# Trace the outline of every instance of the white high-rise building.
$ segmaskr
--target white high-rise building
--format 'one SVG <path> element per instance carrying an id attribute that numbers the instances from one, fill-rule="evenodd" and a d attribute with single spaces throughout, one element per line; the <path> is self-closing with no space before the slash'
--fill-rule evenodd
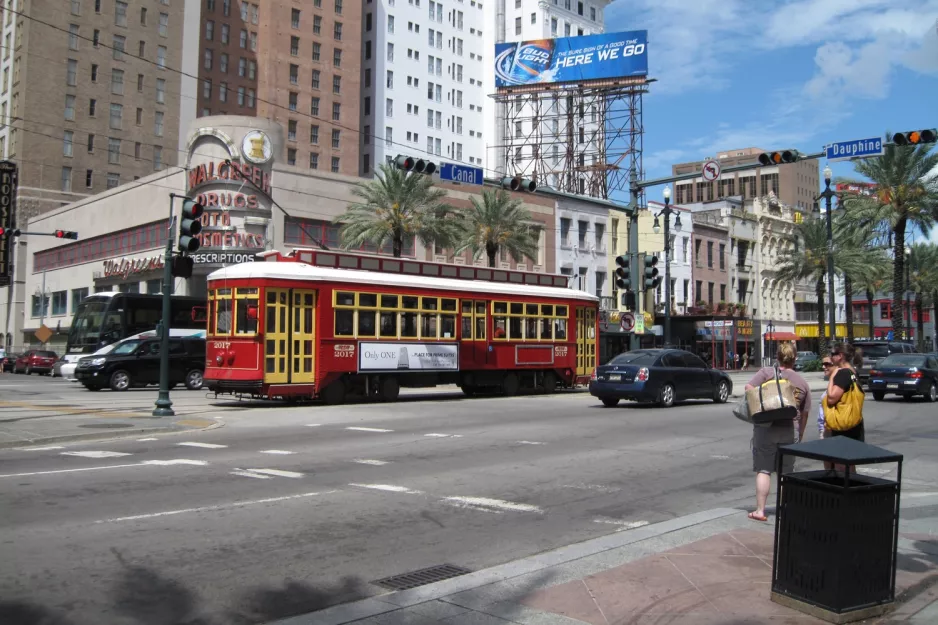
<path id="1" fill-rule="evenodd" d="M 541 101 L 541 117 L 537 117 L 534 108 L 527 104 L 519 111 L 508 111 L 504 104 L 497 104 L 491 96 L 485 99 L 485 146 L 487 175 L 533 175 L 535 150 L 554 172 L 564 168 L 565 159 L 572 158 L 580 166 L 597 164 L 592 162 L 600 151 L 598 143 L 605 140 L 599 121 L 603 117 L 599 111 L 575 111 L 572 118 L 566 114 L 567 102 L 560 98 L 547 105 Z M 484 54 L 485 86 L 487 97 L 495 93 L 495 44 L 501 43 L 598 34 L 605 32 L 604 9 L 613 0 L 494 0 L 485 6 L 486 23 L 494 25 L 493 37 L 486 36 Z M 537 184 L 589 194 L 590 190 L 583 185 L 570 184 L 558 185 L 557 173 L 537 171 Z M 506 137 L 506 119 L 509 115 L 514 122 Z M 567 146 L 573 140 L 574 154 L 567 154 Z M 541 125 L 536 130 L 532 125 L 536 123 Z"/>
<path id="2" fill-rule="evenodd" d="M 486 39 L 483 3 L 475 0 L 366 0 L 363 12 L 362 97 L 361 118 L 363 148 L 360 173 L 370 177 L 377 165 L 400 154 L 423 158 L 432 153 L 434 160 L 482 166 L 484 157 L 483 126 L 483 104 L 487 91 L 483 86 L 483 43 Z"/>

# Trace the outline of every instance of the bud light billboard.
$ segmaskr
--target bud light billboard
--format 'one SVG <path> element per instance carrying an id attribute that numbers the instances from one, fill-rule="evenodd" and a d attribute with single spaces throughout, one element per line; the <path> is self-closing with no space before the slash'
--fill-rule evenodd
<path id="1" fill-rule="evenodd" d="M 648 72 L 647 53 L 647 31 L 636 31 L 496 44 L 495 55 L 496 88 L 526 85 L 587 81 L 646 76 Z"/>

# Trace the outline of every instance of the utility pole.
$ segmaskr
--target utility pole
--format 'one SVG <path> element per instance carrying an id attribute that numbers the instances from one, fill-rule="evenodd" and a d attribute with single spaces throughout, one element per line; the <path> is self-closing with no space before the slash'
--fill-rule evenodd
<path id="1" fill-rule="evenodd" d="M 159 325 L 160 329 L 160 383 L 158 396 L 151 416 L 158 417 L 175 416 L 169 394 L 169 340 L 171 312 L 171 295 L 173 288 L 173 278 L 172 271 L 173 257 L 172 252 L 175 226 L 174 205 L 175 194 L 170 192 L 170 201 L 167 240 L 164 255 L 164 267 L 162 283 L 162 317 Z"/>

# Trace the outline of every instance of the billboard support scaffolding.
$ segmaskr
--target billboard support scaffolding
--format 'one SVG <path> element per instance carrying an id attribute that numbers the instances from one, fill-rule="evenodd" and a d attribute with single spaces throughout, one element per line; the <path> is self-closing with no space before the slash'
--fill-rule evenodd
<path id="1" fill-rule="evenodd" d="M 642 79 L 542 85 L 499 89 L 493 98 L 506 112 L 500 123 L 504 143 L 496 147 L 499 164 L 508 175 L 528 177 L 539 186 L 547 186 L 563 192 L 607 199 L 615 192 L 627 192 L 632 171 L 641 180 L 644 176 L 642 159 L 643 145 L 643 94 L 647 92 L 648 80 Z"/>

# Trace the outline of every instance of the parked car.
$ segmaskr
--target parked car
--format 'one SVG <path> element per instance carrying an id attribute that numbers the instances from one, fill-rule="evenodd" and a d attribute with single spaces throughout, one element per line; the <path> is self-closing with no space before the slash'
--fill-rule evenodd
<path id="1" fill-rule="evenodd" d="M 15 362 L 22 354 L 11 353 L 7 353 L 0 361 L 0 371 L 5 372 L 13 372 L 14 370 Z"/>
<path id="2" fill-rule="evenodd" d="M 803 371 L 805 366 L 812 362 L 819 360 L 818 354 L 812 351 L 798 351 L 796 357 L 794 368 L 797 371 Z"/>
<path id="3" fill-rule="evenodd" d="M 55 363 L 57 359 L 57 355 L 54 351 L 40 350 L 30 350 L 19 357 L 15 360 L 13 372 L 18 373 L 22 372 L 28 375 L 35 372 L 36 373 L 51 375 Z"/>
<path id="4" fill-rule="evenodd" d="M 922 395 L 930 402 L 938 401 L 938 359 L 930 355 L 918 354 L 894 354 L 883 359 L 870 372 L 869 387 L 875 401 L 882 401 L 886 394 L 897 394 L 909 399 L 916 395 Z"/>
<path id="5" fill-rule="evenodd" d="M 160 340 L 155 338 L 145 339 L 127 339 L 119 343 L 108 353 L 102 355 L 96 354 L 79 359 L 75 372 L 76 377 L 87 389 L 96 391 L 109 386 L 114 391 L 125 391 L 129 388 L 159 383 L 160 355 Z M 187 388 L 195 390 L 202 388 L 205 365 L 206 342 L 204 338 L 169 338 L 170 385 L 185 384 Z"/>
<path id="6" fill-rule="evenodd" d="M 863 363 L 861 367 L 857 369 L 857 374 L 862 386 L 869 388 L 870 370 L 876 366 L 883 359 L 893 354 L 903 354 L 916 353 L 917 351 L 913 345 L 898 341 L 874 340 L 872 341 L 864 341 L 855 343 L 855 346 L 862 351 L 863 357 Z"/>
<path id="7" fill-rule="evenodd" d="M 670 407 L 676 401 L 701 398 L 710 399 L 717 403 L 725 403 L 732 392 L 732 382 L 727 373 L 710 367 L 699 357 L 687 351 L 672 349 L 644 349 L 621 354 L 594 370 L 589 385 L 591 395 L 599 398 L 606 407 L 613 407 L 622 399 L 643 402 L 654 402 L 664 407 Z"/>

